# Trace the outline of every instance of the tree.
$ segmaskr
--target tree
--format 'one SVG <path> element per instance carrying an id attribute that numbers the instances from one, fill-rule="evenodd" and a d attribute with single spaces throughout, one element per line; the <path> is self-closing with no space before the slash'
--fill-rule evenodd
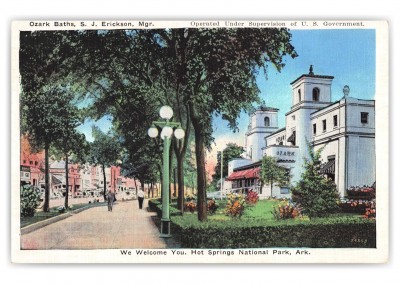
<path id="1" fill-rule="evenodd" d="M 270 189 L 271 199 L 273 195 L 273 184 L 277 183 L 282 186 L 282 185 L 286 185 L 288 184 L 290 180 L 290 176 L 289 171 L 285 167 L 279 166 L 275 158 L 268 156 L 264 156 L 262 160 L 260 176 L 261 181 L 262 185 L 260 186 L 263 186 L 263 184 L 270 184 Z"/>
<path id="2" fill-rule="evenodd" d="M 103 195 L 106 200 L 107 183 L 106 178 L 106 167 L 110 167 L 111 165 L 115 164 L 120 157 L 121 150 L 119 141 L 110 133 L 106 134 L 102 132 L 99 128 L 94 126 L 92 129 L 92 133 L 94 140 L 90 145 L 90 154 L 89 158 L 91 163 L 101 166 L 103 175 Z"/>
<path id="3" fill-rule="evenodd" d="M 318 217 L 337 212 L 339 201 L 339 195 L 337 191 L 336 186 L 332 180 L 326 178 L 320 173 L 321 167 L 321 162 L 320 158 L 323 147 L 314 152 L 311 144 L 307 142 L 308 147 L 309 159 L 304 158 L 304 166 L 305 170 L 301 177 L 301 180 L 291 189 L 293 201 L 299 204 L 303 209 L 306 214 L 310 217 Z"/>
<path id="4" fill-rule="evenodd" d="M 50 146 L 63 136 L 63 132 L 65 131 L 65 114 L 69 106 L 70 101 L 63 90 L 60 86 L 46 86 L 37 93 L 25 93 L 22 97 L 23 113 L 21 114 L 25 117 L 26 125 L 26 131 L 30 143 L 36 150 L 41 149 L 45 149 L 45 199 L 43 209 L 46 213 L 49 209 L 49 195 L 50 191 L 49 186 L 49 152 Z"/>
<path id="5" fill-rule="evenodd" d="M 64 129 L 62 119 L 70 103 L 68 99 L 65 95 L 65 82 L 71 72 L 71 67 L 75 61 L 80 55 L 76 52 L 76 48 L 73 43 L 79 33 L 75 31 L 36 31 L 22 32 L 20 34 L 19 66 L 19 70 L 21 77 L 21 132 L 26 133 L 33 150 L 39 151 L 44 148 L 45 156 L 45 198 L 43 209 L 46 213 L 49 209 L 49 151 L 51 144 L 61 136 Z"/>
<path id="6" fill-rule="evenodd" d="M 239 146 L 235 143 L 228 143 L 223 151 L 223 175 L 225 178 L 228 174 L 228 162 L 235 158 L 241 158 L 241 156 L 245 151 L 245 149 L 241 146 Z M 217 157 L 217 163 L 215 167 L 215 174 L 211 177 L 213 177 L 213 183 L 217 184 L 217 183 L 221 178 L 221 157 L 220 153 Z"/>
<path id="7" fill-rule="evenodd" d="M 172 106 L 176 115 L 173 119 L 180 122 L 186 131 L 185 139 L 176 144 L 175 152 L 177 160 L 179 194 L 183 191 L 183 161 L 187 148 L 190 130 L 194 131 L 197 178 L 198 202 L 198 220 L 203 221 L 207 220 L 206 192 L 205 150 L 210 147 L 213 140 L 212 131 L 212 118 L 217 115 L 228 121 L 230 127 L 235 130 L 237 126 L 237 119 L 241 111 L 250 108 L 252 103 L 259 101 L 256 77 L 259 70 L 263 69 L 265 74 L 269 65 L 275 66 L 279 72 L 284 65 L 283 60 L 285 55 L 298 56 L 290 42 L 291 36 L 287 29 L 168 29 L 97 31 L 82 31 L 77 35 L 80 37 L 79 46 L 74 46 L 80 55 L 74 58 L 80 64 L 74 63 L 79 68 L 73 69 L 79 78 L 79 84 L 85 85 L 95 100 L 94 106 L 99 114 L 113 111 L 113 117 L 120 127 L 117 116 L 126 113 L 123 107 L 132 103 L 140 108 L 136 112 L 142 111 L 148 113 L 166 103 Z M 131 130 L 132 126 L 126 124 L 126 128 Z M 138 104 L 139 100 L 145 104 Z"/>
<path id="8" fill-rule="evenodd" d="M 156 43 L 163 49 L 167 50 L 167 56 L 173 59 L 174 67 L 169 75 L 176 79 L 171 83 L 179 93 L 179 98 L 194 130 L 196 157 L 198 199 L 198 220 L 203 221 L 207 220 L 206 190 L 205 149 L 210 147 L 212 140 L 212 119 L 214 115 L 221 115 L 223 119 L 227 120 L 231 129 L 236 129 L 238 116 L 242 110 L 250 108 L 252 103 L 259 100 L 258 95 L 259 91 L 256 82 L 257 69 L 263 68 L 266 75 L 267 64 L 272 64 L 279 72 L 284 65 L 282 58 L 286 55 L 297 56 L 290 42 L 290 33 L 285 29 L 179 29 L 154 31 L 158 35 L 160 40 Z"/>
<path id="9" fill-rule="evenodd" d="M 70 206 L 68 204 L 69 178 L 69 162 L 84 164 L 86 162 L 87 156 L 89 153 L 89 146 L 84 134 L 77 132 L 75 128 L 71 128 L 67 127 L 59 138 L 54 142 L 55 146 L 51 149 L 54 156 L 58 159 L 64 159 L 65 163 L 66 190 L 64 205 L 66 209 Z"/>
<path id="10" fill-rule="evenodd" d="M 77 131 L 75 128 L 81 124 L 80 120 L 81 116 L 77 106 L 73 103 L 74 95 L 66 89 L 63 95 L 68 103 L 67 105 L 63 106 L 64 112 L 63 116 L 61 118 L 63 127 L 54 143 L 55 148 L 58 150 L 58 156 L 65 161 L 66 192 L 64 206 L 67 210 L 68 207 L 69 173 L 69 160 L 71 155 L 75 155 L 75 160 L 84 163 L 86 157 L 88 153 L 88 145 L 85 136 Z"/>

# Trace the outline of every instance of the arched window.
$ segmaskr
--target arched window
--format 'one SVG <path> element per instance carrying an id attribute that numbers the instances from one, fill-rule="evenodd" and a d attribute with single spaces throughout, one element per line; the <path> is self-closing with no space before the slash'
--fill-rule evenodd
<path id="1" fill-rule="evenodd" d="M 313 91 L 313 101 L 319 101 L 319 98 L 320 92 L 319 88 L 314 88 Z"/>
<path id="2" fill-rule="evenodd" d="M 301 89 L 298 89 L 298 99 L 300 103 L 301 101 Z"/>
<path id="3" fill-rule="evenodd" d="M 270 121 L 269 117 L 265 117 L 264 120 L 264 126 L 269 127 L 270 125 Z"/>

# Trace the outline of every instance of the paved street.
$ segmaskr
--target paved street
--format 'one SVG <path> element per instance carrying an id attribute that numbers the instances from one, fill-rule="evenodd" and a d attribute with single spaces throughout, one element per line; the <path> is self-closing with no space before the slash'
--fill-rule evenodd
<path id="1" fill-rule="evenodd" d="M 158 227 L 154 224 L 153 219 L 156 213 L 147 211 L 147 199 L 143 210 L 138 209 L 138 202 L 136 201 L 117 201 L 114 205 L 112 212 L 108 212 L 107 206 L 96 207 L 83 211 L 61 221 L 54 223 L 32 232 L 21 236 L 21 249 L 107 249 L 130 248 L 161 248 L 180 247 L 171 239 L 165 239 L 159 238 L 159 232 Z"/>

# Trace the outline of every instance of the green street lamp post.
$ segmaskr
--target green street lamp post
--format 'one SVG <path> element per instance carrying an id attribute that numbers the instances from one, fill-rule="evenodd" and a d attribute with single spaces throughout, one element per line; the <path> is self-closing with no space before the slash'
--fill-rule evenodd
<path id="1" fill-rule="evenodd" d="M 184 137 L 185 133 L 181 126 L 180 122 L 175 122 L 169 121 L 173 115 L 173 111 L 171 107 L 167 106 L 163 106 L 160 110 L 160 116 L 165 121 L 153 121 L 151 128 L 148 129 L 148 135 L 152 138 L 156 138 L 158 135 L 158 128 L 162 129 L 160 135 L 163 140 L 163 159 L 162 202 L 161 232 L 160 237 L 170 237 L 170 224 L 169 201 L 169 189 L 170 185 L 169 176 L 169 152 L 172 135 L 173 133 L 176 139 L 181 139 Z"/>

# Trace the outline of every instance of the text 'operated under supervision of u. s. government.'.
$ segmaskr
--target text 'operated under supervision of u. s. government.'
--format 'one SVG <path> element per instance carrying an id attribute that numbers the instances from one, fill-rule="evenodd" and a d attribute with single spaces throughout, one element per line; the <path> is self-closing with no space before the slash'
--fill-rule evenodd
<path id="1" fill-rule="evenodd" d="M 368 22 L 358 21 L 302 21 L 300 20 L 294 21 L 231 21 L 227 20 L 223 21 L 218 21 L 209 20 L 205 21 L 184 21 L 174 22 L 173 28 L 287 28 L 302 29 L 325 28 L 362 28 L 366 26 Z M 33 27 L 36 29 L 96 29 L 150 29 L 165 28 L 172 22 L 164 21 L 127 21 L 116 20 L 112 21 L 33 21 L 27 22 L 30 29 Z"/>

